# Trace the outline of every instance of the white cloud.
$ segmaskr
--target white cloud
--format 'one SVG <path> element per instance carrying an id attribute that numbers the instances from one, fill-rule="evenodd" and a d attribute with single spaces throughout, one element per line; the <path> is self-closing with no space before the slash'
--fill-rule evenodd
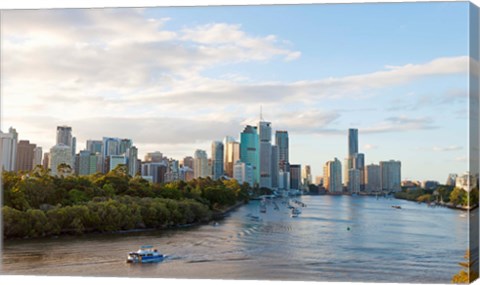
<path id="1" fill-rule="evenodd" d="M 365 144 L 363 147 L 365 150 L 378 149 L 378 146 L 377 145 L 369 144 Z"/>
<path id="2" fill-rule="evenodd" d="M 431 149 L 434 151 L 440 152 L 451 151 L 455 151 L 463 149 L 463 147 L 456 145 L 453 145 L 444 147 L 435 146 Z"/>

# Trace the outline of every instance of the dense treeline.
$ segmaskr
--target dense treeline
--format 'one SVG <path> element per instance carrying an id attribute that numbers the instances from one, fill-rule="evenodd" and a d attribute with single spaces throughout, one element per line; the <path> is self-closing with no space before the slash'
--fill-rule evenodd
<path id="1" fill-rule="evenodd" d="M 467 193 L 465 190 L 451 186 L 442 185 L 433 190 L 428 190 L 420 188 L 416 189 L 404 189 L 400 192 L 394 194 L 395 198 L 427 203 L 432 202 L 443 201 L 444 203 L 448 203 L 454 206 L 460 205 L 461 206 L 468 206 L 470 201 L 471 206 L 478 205 L 479 193 L 478 187 Z"/>
<path id="2" fill-rule="evenodd" d="M 133 177 L 128 176 L 125 167 L 120 166 L 106 174 L 96 174 L 88 176 L 51 176 L 48 171 L 39 167 L 28 173 L 3 172 L 2 177 L 4 193 L 4 205 L 2 209 L 4 228 L 4 238 L 37 237 L 64 234 L 78 234 L 88 232 L 100 232 L 148 228 L 161 228 L 178 225 L 209 221 L 213 213 L 221 211 L 241 201 L 248 201 L 249 184 L 239 185 L 236 180 L 213 180 L 209 178 L 201 178 L 186 182 L 180 181 L 164 184 L 153 184 L 139 176 Z"/>

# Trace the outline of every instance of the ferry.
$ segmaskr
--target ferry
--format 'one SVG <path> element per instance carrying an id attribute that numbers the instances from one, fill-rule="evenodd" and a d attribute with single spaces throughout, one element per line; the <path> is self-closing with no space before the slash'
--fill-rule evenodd
<path id="1" fill-rule="evenodd" d="M 160 262 L 164 260 L 165 256 L 157 251 L 154 247 L 149 245 L 144 245 L 146 246 L 141 246 L 139 250 L 135 252 L 129 252 L 128 255 L 127 259 L 127 263 L 155 263 Z"/>

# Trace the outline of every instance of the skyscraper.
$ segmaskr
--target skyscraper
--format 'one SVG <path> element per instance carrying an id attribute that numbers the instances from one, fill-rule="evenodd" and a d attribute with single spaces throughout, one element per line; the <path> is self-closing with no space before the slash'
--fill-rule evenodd
<path id="1" fill-rule="evenodd" d="M 348 170 L 349 172 L 349 179 L 347 187 L 348 191 L 353 194 L 358 194 L 360 191 L 360 170 L 353 168 L 352 168 Z"/>
<path id="2" fill-rule="evenodd" d="M 8 133 L 4 133 L 0 132 L 0 150 L 1 166 L 4 171 L 14 171 L 16 162 L 17 148 L 18 134 L 14 128 L 10 127 Z"/>
<path id="3" fill-rule="evenodd" d="M 401 190 L 401 162 L 399 161 L 389 160 L 391 161 L 382 161 L 380 162 L 382 190 L 388 192 L 397 192 Z"/>
<path id="4" fill-rule="evenodd" d="M 366 184 L 366 191 L 369 193 L 376 192 L 380 192 L 382 189 L 381 180 L 381 176 L 380 165 L 371 164 L 366 166 L 365 180 Z"/>
<path id="5" fill-rule="evenodd" d="M 303 184 L 305 189 L 308 189 L 308 185 L 312 184 L 312 180 L 311 169 L 310 165 L 305 165 L 305 166 L 302 170 L 302 184 Z"/>
<path id="6" fill-rule="evenodd" d="M 118 153 L 121 155 L 122 155 L 126 154 L 129 148 L 132 147 L 132 140 L 130 139 L 120 139 L 119 142 L 119 149 Z"/>
<path id="7" fill-rule="evenodd" d="M 359 170 L 360 180 L 360 189 L 361 191 L 365 190 L 365 155 L 362 153 L 356 153 L 353 158 L 353 162 L 354 168 Z"/>
<path id="8" fill-rule="evenodd" d="M 226 175 L 230 177 L 233 177 L 233 169 L 235 162 L 239 160 L 240 158 L 240 143 L 235 141 L 236 140 L 232 137 L 227 136 L 224 140 L 224 170 Z"/>
<path id="9" fill-rule="evenodd" d="M 300 190 L 301 188 L 301 165 L 297 164 L 294 164 L 290 165 L 290 189 L 296 190 Z"/>
<path id="10" fill-rule="evenodd" d="M 17 145 L 16 163 L 15 170 L 16 171 L 31 171 L 33 168 L 34 154 L 34 150 L 37 146 L 35 144 L 31 144 L 28 140 L 20 140 Z"/>
<path id="11" fill-rule="evenodd" d="M 259 132 L 259 147 L 260 153 L 259 151 L 260 169 L 260 187 L 272 188 L 272 179 L 271 174 L 272 168 L 271 164 L 272 160 L 272 147 L 271 143 L 272 131 L 270 122 L 260 121 L 257 128 Z"/>
<path id="12" fill-rule="evenodd" d="M 87 140 L 86 143 L 86 150 L 90 151 L 92 153 L 102 153 L 103 143 L 101 140 Z"/>
<path id="13" fill-rule="evenodd" d="M 76 155 L 75 164 L 75 172 L 79 175 L 88 175 L 96 173 L 98 170 L 97 166 L 98 160 L 100 157 L 100 153 L 93 153 L 88 150 L 82 150 Z"/>
<path id="14" fill-rule="evenodd" d="M 155 152 L 151 152 L 146 154 L 144 158 L 144 161 L 147 162 L 159 162 L 163 161 L 163 154 L 161 152 L 157 151 Z"/>
<path id="15" fill-rule="evenodd" d="M 349 129 L 348 132 L 348 156 L 351 157 L 358 153 L 358 129 Z"/>
<path id="16" fill-rule="evenodd" d="M 193 157 L 189 156 L 188 156 L 183 159 L 183 166 L 186 167 L 187 167 L 193 170 L 194 168 L 194 161 Z"/>
<path id="17" fill-rule="evenodd" d="M 53 175 L 57 175 L 58 173 L 58 168 L 60 165 L 65 164 L 70 167 L 72 171 L 74 170 L 73 159 L 70 146 L 63 144 L 57 144 L 50 149 L 49 166 Z"/>
<path id="18" fill-rule="evenodd" d="M 272 180 L 271 185 L 274 189 L 278 188 L 279 172 L 279 157 L 278 146 L 274 145 L 272 145 L 272 155 L 271 160 L 272 158 L 271 165 L 271 174 Z"/>
<path id="19" fill-rule="evenodd" d="M 341 162 L 336 158 L 332 161 L 328 161 L 325 166 L 324 169 L 324 186 L 330 193 L 334 193 L 338 194 L 343 192 L 342 184 L 341 171 L 342 173 L 341 166 Z"/>
<path id="20" fill-rule="evenodd" d="M 251 186 L 253 186 L 254 182 L 253 181 L 253 169 L 251 165 L 237 160 L 237 161 L 234 165 L 234 173 L 233 178 L 237 180 L 239 184 L 244 184 L 242 183 L 246 182 Z"/>
<path id="21" fill-rule="evenodd" d="M 127 162 L 128 174 L 133 177 L 136 175 L 139 167 L 138 162 L 138 149 L 134 146 L 132 146 L 127 149 L 127 154 L 126 152 L 127 158 Z"/>
<path id="22" fill-rule="evenodd" d="M 275 143 L 278 147 L 279 157 L 279 168 L 284 171 L 289 171 L 289 141 L 288 132 L 286 131 L 279 131 L 277 130 L 275 134 Z"/>
<path id="23" fill-rule="evenodd" d="M 56 143 L 57 145 L 62 144 L 67 146 L 72 147 L 72 127 L 68 126 L 57 126 L 56 141 Z"/>
<path id="24" fill-rule="evenodd" d="M 33 166 L 34 168 L 39 165 L 42 165 L 42 147 L 37 146 L 37 147 L 34 148 L 33 162 Z"/>
<path id="25" fill-rule="evenodd" d="M 260 173 L 259 150 L 259 140 L 257 131 L 257 127 L 247 125 L 244 130 L 241 134 L 240 153 L 240 160 L 243 162 L 251 165 L 253 170 L 254 176 L 253 180 L 255 184 L 259 183 L 260 179 Z"/>
<path id="26" fill-rule="evenodd" d="M 206 177 L 209 176 L 209 171 L 207 154 L 206 151 L 197 149 L 194 154 L 194 178 Z"/>
<path id="27" fill-rule="evenodd" d="M 119 155 L 119 150 L 120 140 L 119 138 L 107 137 L 103 137 L 102 146 L 103 146 L 102 151 L 102 155 L 104 159 L 111 155 Z"/>
<path id="28" fill-rule="evenodd" d="M 212 148 L 212 171 L 213 179 L 216 180 L 222 177 L 224 173 L 224 169 L 223 165 L 224 159 L 224 147 L 223 143 L 218 141 L 214 141 L 211 146 Z"/>

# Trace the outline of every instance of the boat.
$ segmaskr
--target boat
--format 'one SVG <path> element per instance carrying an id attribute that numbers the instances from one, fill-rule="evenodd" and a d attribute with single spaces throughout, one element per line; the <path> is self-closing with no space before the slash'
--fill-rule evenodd
<path id="1" fill-rule="evenodd" d="M 293 208 L 290 215 L 292 218 L 295 218 L 299 216 L 300 213 L 301 215 L 301 211 L 297 208 Z"/>
<path id="2" fill-rule="evenodd" d="M 165 257 L 163 254 L 159 253 L 157 249 L 150 245 L 144 245 L 146 246 L 141 246 L 139 250 L 135 252 L 129 252 L 128 255 L 127 259 L 127 263 L 155 263 L 163 261 Z"/>
<path id="3" fill-rule="evenodd" d="M 392 208 L 399 209 L 401 209 L 401 206 L 399 206 L 393 205 Z"/>

